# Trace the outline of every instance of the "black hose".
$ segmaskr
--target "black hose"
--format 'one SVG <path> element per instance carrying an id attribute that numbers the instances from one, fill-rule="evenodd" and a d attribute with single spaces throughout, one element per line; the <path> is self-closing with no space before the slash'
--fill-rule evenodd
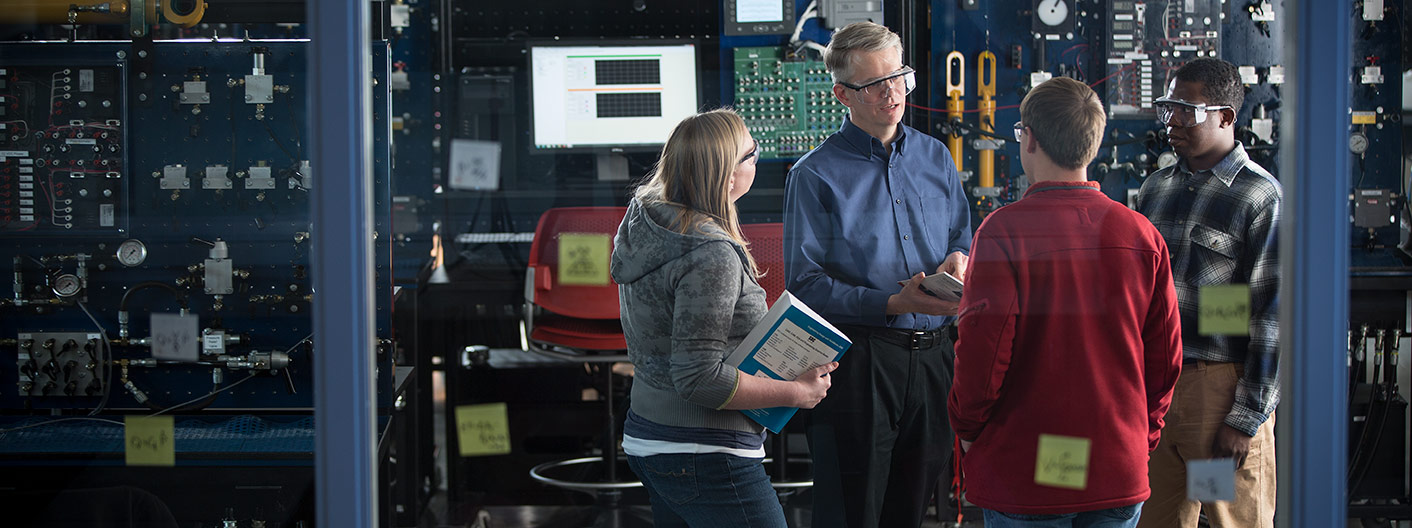
<path id="1" fill-rule="evenodd" d="M 184 294 L 174 286 L 164 283 L 156 281 L 146 281 L 137 284 L 127 290 L 122 297 L 119 306 L 119 311 L 123 312 L 127 311 L 127 304 L 131 295 L 140 290 L 151 288 L 160 288 L 165 289 L 172 293 L 176 299 L 179 306 L 184 310 L 188 308 L 186 298 Z"/>

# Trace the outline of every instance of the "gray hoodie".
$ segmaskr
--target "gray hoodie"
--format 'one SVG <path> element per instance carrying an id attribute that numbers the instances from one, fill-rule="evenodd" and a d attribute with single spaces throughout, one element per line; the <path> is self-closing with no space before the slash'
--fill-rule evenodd
<path id="1" fill-rule="evenodd" d="M 655 423 L 679 427 L 703 427 L 758 433 L 762 428 L 738 411 L 720 409 L 734 396 L 740 371 L 722 362 L 766 313 L 765 294 L 747 268 L 745 250 L 714 223 L 705 224 L 699 234 L 682 235 L 666 227 L 675 216 L 676 208 L 663 204 L 645 206 L 634 198 L 615 238 L 610 271 L 619 288 L 622 325 L 635 374 L 630 403 L 634 413 Z"/>

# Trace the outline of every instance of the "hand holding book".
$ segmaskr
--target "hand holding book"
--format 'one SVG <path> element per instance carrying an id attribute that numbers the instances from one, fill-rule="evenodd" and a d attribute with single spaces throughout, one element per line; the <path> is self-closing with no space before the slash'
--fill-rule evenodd
<path id="1" fill-rule="evenodd" d="M 945 271 L 923 277 L 920 289 L 928 294 L 947 301 L 957 302 L 961 300 L 964 284 L 958 279 L 949 273 Z M 911 279 L 898 282 L 905 287 Z"/>

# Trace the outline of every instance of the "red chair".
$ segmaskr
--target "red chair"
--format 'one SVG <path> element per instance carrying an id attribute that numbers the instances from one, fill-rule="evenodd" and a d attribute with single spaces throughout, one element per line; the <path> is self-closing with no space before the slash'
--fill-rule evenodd
<path id="1" fill-rule="evenodd" d="M 602 351 L 626 351 L 626 346 L 620 323 L 618 287 L 608 274 L 613 238 L 626 212 L 625 207 L 567 207 L 547 210 L 540 218 L 530 250 L 525 290 L 525 317 L 527 342 L 532 350 L 552 353 Z"/>
<path id="2" fill-rule="evenodd" d="M 525 287 L 525 332 L 528 350 L 564 360 L 590 364 L 590 370 L 602 375 L 604 381 L 599 391 L 603 401 L 605 429 L 598 455 L 545 462 L 530 469 L 530 477 L 550 486 L 590 493 L 602 509 L 616 511 L 621 490 L 643 486 L 638 480 L 618 480 L 618 429 L 621 421 L 616 412 L 613 363 L 627 361 L 625 338 L 621 329 L 618 286 L 608 273 L 614 237 L 626 213 L 626 207 L 570 207 L 550 209 L 541 216 L 531 245 Z M 602 479 L 576 480 L 551 476 L 557 467 L 597 465 Z"/>
<path id="3" fill-rule="evenodd" d="M 765 291 L 767 304 L 772 305 L 785 290 L 786 284 L 786 274 L 783 261 L 783 232 L 781 223 L 741 224 L 742 235 L 749 244 L 748 248 L 764 276 L 757 279 Z M 790 458 L 788 450 L 787 435 L 790 433 L 787 426 L 785 431 L 772 436 L 771 456 L 765 460 L 770 469 L 772 484 L 777 490 L 807 488 L 812 486 L 813 482 L 811 478 L 798 478 L 790 473 L 801 468 L 791 466 L 809 466 L 809 460 L 805 458 Z"/>
<path id="4" fill-rule="evenodd" d="M 763 276 L 758 281 L 766 293 L 766 303 L 771 306 L 785 289 L 786 282 L 783 258 L 783 236 L 781 223 L 762 223 L 758 224 L 741 224 L 741 230 L 743 236 L 749 244 L 748 248 Z"/>

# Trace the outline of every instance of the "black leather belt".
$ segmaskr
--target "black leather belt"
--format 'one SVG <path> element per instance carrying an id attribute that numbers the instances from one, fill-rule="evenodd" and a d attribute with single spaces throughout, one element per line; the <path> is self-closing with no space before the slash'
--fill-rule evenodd
<path id="1" fill-rule="evenodd" d="M 936 330 L 916 331 L 912 330 L 888 328 L 874 328 L 869 330 L 871 335 L 898 346 L 912 350 L 917 350 L 931 348 L 943 342 L 943 339 L 951 339 L 949 327 Z"/>

